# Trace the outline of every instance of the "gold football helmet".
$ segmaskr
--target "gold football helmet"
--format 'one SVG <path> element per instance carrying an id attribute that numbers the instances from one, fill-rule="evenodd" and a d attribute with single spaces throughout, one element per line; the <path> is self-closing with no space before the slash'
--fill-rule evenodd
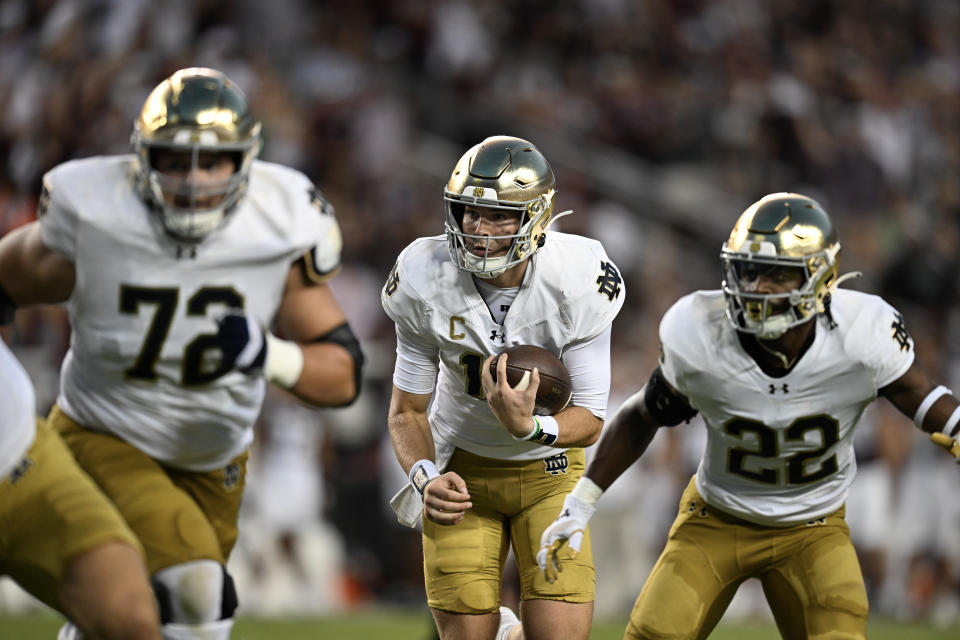
<path id="1" fill-rule="evenodd" d="M 138 192 L 160 219 L 167 232 L 183 241 L 198 242 L 223 223 L 245 193 L 251 165 L 261 146 L 261 124 L 253 117 L 244 94 L 221 72 L 206 68 L 186 68 L 178 71 L 162 82 L 150 93 L 134 126 L 131 143 L 136 156 L 136 175 Z M 192 175 L 199 167 L 201 153 L 229 154 L 236 169 L 228 179 L 214 183 L 197 184 L 192 178 L 173 177 L 155 169 L 155 155 L 162 150 L 188 153 L 192 159 Z"/>
<path id="2" fill-rule="evenodd" d="M 531 143 L 519 138 L 507 136 L 493 136 L 469 149 L 458 161 L 444 190 L 445 215 L 445 227 L 451 259 L 460 269 L 476 274 L 482 278 L 495 278 L 532 255 L 544 244 L 548 227 L 557 216 L 553 214 L 556 195 L 556 183 L 553 171 L 543 154 Z M 467 205 L 520 212 L 520 225 L 516 233 L 502 236 L 479 236 L 465 232 L 462 222 Z M 511 245 L 505 256 L 496 257 L 476 254 L 468 250 L 463 241 L 468 238 L 486 240 L 511 240 Z"/>
<path id="3" fill-rule="evenodd" d="M 741 215 L 721 251 L 721 261 L 724 278 L 722 286 L 727 304 L 727 316 L 735 329 L 766 339 L 775 339 L 791 328 L 806 322 L 817 314 L 828 312 L 830 295 L 842 279 L 838 277 L 838 257 L 841 249 L 836 228 L 825 210 L 814 199 L 795 193 L 775 193 L 764 197 L 746 209 Z M 800 286 L 788 292 L 760 293 L 756 289 L 759 276 L 792 272 L 793 277 L 800 275 Z"/>

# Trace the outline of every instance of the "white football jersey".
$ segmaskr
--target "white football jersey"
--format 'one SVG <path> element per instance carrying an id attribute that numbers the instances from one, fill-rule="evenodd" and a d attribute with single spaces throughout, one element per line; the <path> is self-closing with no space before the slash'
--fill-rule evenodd
<path id="1" fill-rule="evenodd" d="M 221 227 L 213 232 L 192 251 L 179 245 L 161 230 L 158 221 L 132 188 L 133 155 L 73 160 L 52 170 L 45 177 L 39 218 L 44 242 L 74 262 L 77 282 L 67 305 L 71 323 L 71 343 L 62 368 L 58 404 L 71 417 L 87 427 L 113 433 L 158 460 L 177 468 L 200 471 L 222 467 L 249 446 L 265 388 L 264 379 L 224 369 L 216 342 L 217 318 L 230 308 L 242 308 L 269 327 L 279 307 L 291 264 L 303 257 L 308 276 L 319 277 L 338 268 L 341 248 L 340 230 L 331 210 L 304 174 L 282 166 L 258 161 L 253 163 L 247 194 Z"/>
<path id="2" fill-rule="evenodd" d="M 2 339 L 0 339 L 0 481 L 1 483 L 23 458 L 32 444 L 35 436 L 36 428 L 35 390 L 27 373 Z"/>
<path id="3" fill-rule="evenodd" d="M 850 290 L 836 290 L 830 307 L 837 326 L 830 328 L 824 315 L 818 317 L 814 341 L 788 374 L 781 377 L 769 377 L 745 351 L 725 315 L 725 301 L 721 291 L 700 291 L 680 299 L 663 317 L 659 331 L 662 347 L 661 368 L 666 380 L 699 411 L 707 427 L 706 449 L 696 475 L 697 489 L 708 504 L 749 521 L 765 525 L 784 526 L 812 520 L 831 513 L 843 504 L 856 471 L 852 432 L 865 408 L 877 397 L 878 390 L 904 374 L 914 361 L 913 343 L 898 312 L 879 297 Z"/>
<path id="4" fill-rule="evenodd" d="M 523 283 L 501 325 L 495 321 L 469 273 L 458 269 L 449 258 L 446 236 L 420 238 L 402 251 L 380 297 L 385 311 L 401 329 L 436 351 L 440 369 L 435 389 L 405 388 L 395 375 L 394 383 L 404 391 L 422 394 L 434 391 L 429 420 L 435 439 L 484 457 L 518 460 L 543 458 L 559 453 L 559 449 L 515 440 L 489 409 L 481 385 L 481 366 L 487 357 L 515 345 L 528 344 L 542 346 L 563 359 L 566 347 L 599 336 L 612 322 L 623 304 L 625 294 L 620 274 L 598 241 L 579 236 L 551 231 L 545 245 L 531 258 Z M 577 404 L 578 388 L 574 382 L 572 404 Z"/>

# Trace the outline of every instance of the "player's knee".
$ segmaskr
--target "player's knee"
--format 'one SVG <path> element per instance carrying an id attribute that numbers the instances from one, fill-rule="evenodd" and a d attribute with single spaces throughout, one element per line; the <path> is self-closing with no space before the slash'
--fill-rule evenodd
<path id="1" fill-rule="evenodd" d="M 156 572 L 151 579 L 159 608 L 161 623 L 192 624 L 199 624 L 232 618 L 238 604 L 237 596 L 232 578 L 221 564 L 212 560 L 197 560 L 168 567 Z"/>

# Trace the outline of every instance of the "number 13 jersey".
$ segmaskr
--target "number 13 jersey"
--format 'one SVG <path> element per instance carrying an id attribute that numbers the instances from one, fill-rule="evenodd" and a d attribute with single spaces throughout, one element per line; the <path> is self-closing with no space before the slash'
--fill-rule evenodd
<path id="1" fill-rule="evenodd" d="M 660 328 L 661 368 L 667 381 L 699 411 L 707 427 L 706 449 L 696 474 L 697 490 L 710 505 L 746 520 L 768 526 L 786 526 L 815 519 L 835 511 L 843 504 L 856 471 L 852 432 L 866 407 L 877 397 L 878 390 L 904 374 L 914 361 L 913 343 L 903 324 L 902 317 L 880 297 L 849 290 L 838 290 L 833 294 L 831 310 L 837 326 L 831 328 L 823 315 L 818 316 L 813 343 L 786 375 L 775 378 L 764 373 L 743 347 L 725 315 L 725 302 L 721 291 L 700 291 L 680 299 L 663 317 Z"/>

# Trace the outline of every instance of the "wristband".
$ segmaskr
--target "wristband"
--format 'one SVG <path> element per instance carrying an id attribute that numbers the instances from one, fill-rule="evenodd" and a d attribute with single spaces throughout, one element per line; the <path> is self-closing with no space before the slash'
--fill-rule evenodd
<path id="1" fill-rule="evenodd" d="M 266 380 L 288 389 L 292 388 L 298 381 L 302 372 L 304 364 L 304 356 L 301 347 L 294 342 L 278 338 L 269 332 L 265 332 L 267 347 L 267 351 L 263 369 Z"/>
<path id="2" fill-rule="evenodd" d="M 578 481 L 570 495 L 574 496 L 593 507 L 604 492 L 591 478 L 584 475 Z"/>
<path id="3" fill-rule="evenodd" d="M 958 405 L 947 420 L 941 432 L 953 438 L 957 438 L 960 427 L 957 423 L 960 423 L 960 405 Z"/>
<path id="4" fill-rule="evenodd" d="M 557 441 L 559 434 L 559 425 L 556 419 L 551 416 L 531 416 L 534 424 L 533 429 L 527 436 L 520 437 L 514 436 L 515 439 L 523 441 L 536 442 L 548 446 L 552 445 Z"/>
<path id="5" fill-rule="evenodd" d="M 922 430 L 923 428 L 923 422 L 928 411 L 936 401 L 942 396 L 947 394 L 951 394 L 951 390 L 941 385 L 931 391 L 922 401 L 915 414 L 913 420 L 916 426 Z"/>
<path id="6" fill-rule="evenodd" d="M 412 466 L 409 473 L 409 478 L 411 485 L 415 488 L 422 498 L 425 487 L 429 481 L 440 476 L 439 472 L 434 462 L 428 459 L 421 459 Z"/>

